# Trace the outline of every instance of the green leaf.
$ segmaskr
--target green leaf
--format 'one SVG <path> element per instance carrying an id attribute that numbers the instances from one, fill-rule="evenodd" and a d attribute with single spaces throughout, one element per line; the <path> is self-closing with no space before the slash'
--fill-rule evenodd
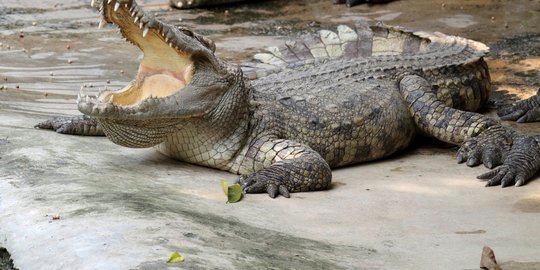
<path id="1" fill-rule="evenodd" d="M 228 203 L 235 203 L 241 200 L 242 198 L 242 189 L 240 185 L 238 184 L 234 184 L 230 186 L 228 186 L 228 194 L 227 192 L 228 199 Z"/>
<path id="2" fill-rule="evenodd" d="M 221 184 L 224 192 L 227 197 L 228 198 L 227 203 L 235 203 L 241 200 L 242 198 L 242 194 L 243 194 L 241 186 L 238 184 L 234 184 L 229 186 L 227 182 L 224 180 L 222 180 Z"/>
<path id="3" fill-rule="evenodd" d="M 221 181 L 222 188 L 226 196 L 227 194 L 228 196 L 228 183 L 224 180 Z"/>
<path id="4" fill-rule="evenodd" d="M 177 263 L 182 262 L 186 259 L 178 252 L 176 251 L 175 250 L 167 261 L 167 263 Z"/>

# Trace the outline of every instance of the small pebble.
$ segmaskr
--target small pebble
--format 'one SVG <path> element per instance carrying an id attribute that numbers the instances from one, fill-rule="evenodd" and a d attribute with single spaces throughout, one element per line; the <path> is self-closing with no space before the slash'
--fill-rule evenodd
<path id="1" fill-rule="evenodd" d="M 107 80 L 106 83 L 109 84 L 112 82 L 109 80 Z"/>
<path id="2" fill-rule="evenodd" d="M 32 26 L 36 26 L 37 24 L 37 22 L 32 22 Z"/>
<path id="3" fill-rule="evenodd" d="M 68 48 L 68 50 L 72 47 L 68 44 L 66 47 L 67 50 Z"/>
<path id="4" fill-rule="evenodd" d="M 47 92 L 44 92 L 44 95 L 45 97 L 49 95 L 48 94 Z"/>
<path id="5" fill-rule="evenodd" d="M 53 72 L 50 72 L 49 74 L 50 76 L 54 76 Z"/>
<path id="6" fill-rule="evenodd" d="M 442 3 L 442 6 L 443 8 L 446 7 L 446 3 Z"/>
<path id="7" fill-rule="evenodd" d="M 19 85 L 16 85 L 16 89 L 19 89 Z"/>
<path id="8" fill-rule="evenodd" d="M 495 19 L 494 15 L 493 17 L 492 15 L 491 20 L 494 21 Z"/>
<path id="9" fill-rule="evenodd" d="M 120 73 L 123 74 L 124 74 L 124 70 L 120 70 Z"/>
<path id="10" fill-rule="evenodd" d="M 73 62 L 70 58 L 68 61 L 68 64 L 74 63 Z"/>
<path id="11" fill-rule="evenodd" d="M 60 219 L 60 215 L 58 214 L 54 214 L 53 216 L 52 214 L 52 219 L 55 220 L 59 220 Z"/>

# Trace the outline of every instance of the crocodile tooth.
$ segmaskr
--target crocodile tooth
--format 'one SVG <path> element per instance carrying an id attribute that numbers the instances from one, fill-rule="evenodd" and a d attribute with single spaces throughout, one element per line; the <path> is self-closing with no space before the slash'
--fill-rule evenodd
<path id="1" fill-rule="evenodd" d="M 139 28 L 142 29 L 143 29 L 144 23 L 141 21 L 139 24 Z"/>
<path id="2" fill-rule="evenodd" d="M 173 48 L 173 46 L 172 42 L 170 43 L 168 43 L 171 48 Z"/>
<path id="3" fill-rule="evenodd" d="M 98 26 L 98 29 L 102 29 L 105 24 L 107 23 L 104 18 L 102 18 Z"/>
<path id="4" fill-rule="evenodd" d="M 138 15 L 136 18 L 135 16 L 134 23 L 138 23 L 137 22 L 139 19 Z"/>
<path id="5" fill-rule="evenodd" d="M 132 11 L 131 14 L 132 17 L 135 17 L 136 13 L 136 11 Z"/>
<path id="6" fill-rule="evenodd" d="M 91 103 L 92 101 L 90 97 L 91 96 L 86 95 L 85 98 L 85 102 L 87 103 Z"/>
<path id="7" fill-rule="evenodd" d="M 115 12 L 119 10 L 118 9 L 120 8 L 120 3 L 118 2 L 117 1 L 114 7 L 114 10 Z"/>
<path id="8" fill-rule="evenodd" d="M 77 101 L 79 102 L 82 98 L 83 94 L 83 90 L 84 86 L 81 86 L 80 91 L 79 90 Z"/>
<path id="9" fill-rule="evenodd" d="M 142 34 L 144 38 L 145 37 L 146 37 L 147 34 L 149 30 L 150 29 L 146 26 L 145 26 Z"/>
<path id="10" fill-rule="evenodd" d="M 94 7 L 95 5 L 95 0 L 92 0 L 90 5 L 92 6 L 90 7 Z"/>
<path id="11" fill-rule="evenodd" d="M 111 4 L 113 0 L 108 0 L 107 4 Z"/>

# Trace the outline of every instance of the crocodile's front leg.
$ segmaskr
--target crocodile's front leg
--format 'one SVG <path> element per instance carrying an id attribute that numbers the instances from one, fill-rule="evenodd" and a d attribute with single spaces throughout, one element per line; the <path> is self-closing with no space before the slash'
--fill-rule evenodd
<path id="1" fill-rule="evenodd" d="M 273 198 L 280 194 L 285 197 L 289 197 L 289 192 L 298 192 L 322 190 L 329 188 L 331 181 L 331 169 L 325 160 L 316 152 L 306 145 L 288 140 L 272 140 L 260 145 L 252 145 L 247 154 L 248 159 L 254 158 L 252 161 L 248 160 L 247 163 L 251 163 L 254 167 L 265 166 L 254 173 L 241 175 L 237 181 L 247 193 L 259 193 L 266 192 Z M 250 158 L 250 153 L 253 153 Z"/>
<path id="2" fill-rule="evenodd" d="M 412 75 L 404 78 L 400 83 L 400 90 L 407 103 L 409 103 L 409 109 L 421 131 L 443 141 L 462 146 L 458 151 L 457 158 L 459 163 L 466 162 L 468 166 L 475 166 L 482 163 L 489 168 L 501 165 L 491 172 L 479 176 L 480 179 L 487 180 L 489 185 L 500 185 L 504 187 L 515 183 L 517 187 L 523 184 L 540 168 L 540 148 L 535 138 L 531 136 L 521 135 L 513 129 L 503 126 L 496 120 L 477 113 L 462 111 L 448 107 L 433 94 L 429 83 L 421 77 Z"/>
<path id="3" fill-rule="evenodd" d="M 96 118 L 85 115 L 80 116 L 64 117 L 59 117 L 41 122 L 36 125 L 35 124 L 35 128 L 46 129 L 50 129 L 55 131 L 58 133 L 74 135 L 95 136 L 105 136 L 103 131 Z"/>
<path id="4" fill-rule="evenodd" d="M 530 97 L 524 100 L 518 102 L 511 106 L 502 109 L 497 112 L 501 119 L 506 120 L 516 121 L 519 123 L 540 121 L 540 87 L 535 95 Z"/>

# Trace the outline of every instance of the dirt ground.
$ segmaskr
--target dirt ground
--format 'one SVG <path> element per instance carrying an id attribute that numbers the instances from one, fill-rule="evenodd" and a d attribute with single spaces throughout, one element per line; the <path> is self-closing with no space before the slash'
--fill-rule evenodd
<path id="1" fill-rule="evenodd" d="M 102 138 L 71 137 L 34 129 L 33 124 L 53 116 L 78 114 L 74 100 L 82 84 L 93 95 L 98 89 L 123 87 L 135 75 L 140 53 L 138 49 L 126 43 L 112 25 L 98 31 L 99 14 L 84 0 L 53 1 L 0 0 L 0 244 L 11 253 L 16 268 L 28 269 L 176 269 L 164 262 L 173 250 L 179 250 L 186 258 L 183 269 L 478 269 L 482 245 L 491 245 L 504 269 L 540 269 L 540 181 L 538 176 L 523 188 L 485 188 L 474 177 L 486 170 L 454 164 L 455 148 L 421 138 L 405 152 L 385 160 L 336 170 L 332 189 L 324 192 L 293 194 L 291 199 L 270 200 L 266 195 L 249 195 L 241 203 L 225 206 L 219 184 L 221 179 L 232 181 L 234 175 L 169 160 L 150 149 L 137 150 L 119 147 Z M 165 1 L 140 1 L 159 18 L 172 24 L 186 26 L 215 40 L 220 57 L 239 63 L 267 47 L 279 44 L 291 36 L 352 23 L 360 18 L 427 31 L 438 31 L 478 40 L 491 46 L 491 53 L 487 59 L 494 85 L 493 94 L 484 113 L 494 116 L 493 109 L 534 94 L 540 86 L 540 0 L 465 0 L 457 1 L 427 0 L 403 0 L 381 5 L 362 5 L 351 8 L 331 4 L 330 0 L 263 1 L 255 3 L 182 11 L 170 9 Z M 508 124 L 525 132 L 538 133 L 540 124 Z M 52 220 L 52 214 L 60 214 L 60 220 Z"/>

